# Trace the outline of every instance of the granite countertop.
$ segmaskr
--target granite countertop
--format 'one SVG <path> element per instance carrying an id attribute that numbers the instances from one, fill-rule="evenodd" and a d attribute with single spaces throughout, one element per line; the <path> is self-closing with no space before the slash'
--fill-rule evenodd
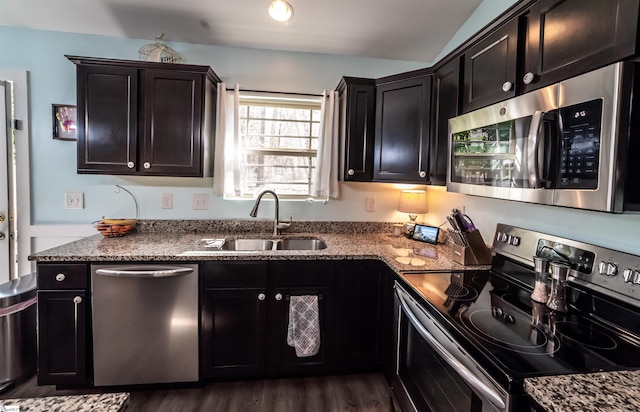
<path id="1" fill-rule="evenodd" d="M 216 231 L 204 231 L 181 232 L 161 227 L 160 230 L 146 230 L 114 238 L 108 238 L 99 234 L 31 255 L 30 259 L 39 262 L 76 262 L 155 261 L 159 262 L 221 260 L 323 260 L 346 259 L 373 259 L 382 260 L 397 272 L 412 270 L 439 271 L 444 270 L 461 270 L 479 267 L 464 266 L 453 261 L 451 248 L 445 244 L 433 245 L 412 240 L 405 237 L 392 235 L 390 230 L 386 233 L 370 233 L 354 230 L 355 233 L 315 232 L 285 232 L 280 237 L 306 238 L 315 237 L 322 239 L 327 245 L 326 249 L 311 251 L 303 250 L 251 251 L 213 251 L 205 248 L 202 239 L 263 238 L 268 239 L 275 238 L 268 232 L 259 232 L 247 233 L 241 230 L 237 231 L 215 227 Z M 182 255 L 187 251 L 199 251 L 205 251 L 201 254 Z"/>
<path id="2" fill-rule="evenodd" d="M 538 404 L 550 412 L 607 412 L 636 411 L 640 410 L 640 399 L 638 395 L 640 391 L 640 371 L 617 371 L 585 374 L 553 376 L 547 377 L 526 378 L 524 382 L 524 389 Z"/>
<path id="3" fill-rule="evenodd" d="M 9 399 L 0 400 L 0 410 L 10 412 L 83 412 L 87 411 L 96 412 L 116 412 L 123 411 L 127 408 L 129 401 L 130 393 L 106 393 L 104 394 L 96 394 L 61 396 L 56 396 L 37 398 Z"/>

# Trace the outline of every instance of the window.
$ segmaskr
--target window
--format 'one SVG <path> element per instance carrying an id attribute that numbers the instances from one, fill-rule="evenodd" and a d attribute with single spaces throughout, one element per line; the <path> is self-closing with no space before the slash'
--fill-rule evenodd
<path id="1" fill-rule="evenodd" d="M 251 94 L 241 93 L 239 109 L 240 171 L 240 195 L 250 197 L 265 189 L 275 190 L 279 195 L 293 197 L 309 197 L 316 160 L 320 122 L 321 98 L 312 96 L 306 97 L 287 97 L 271 94 Z"/>

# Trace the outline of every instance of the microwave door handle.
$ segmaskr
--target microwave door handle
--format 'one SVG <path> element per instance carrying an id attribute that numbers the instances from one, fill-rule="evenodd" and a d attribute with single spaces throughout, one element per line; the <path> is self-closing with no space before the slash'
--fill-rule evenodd
<path id="1" fill-rule="evenodd" d="M 444 348 L 437 340 L 420 322 L 408 306 L 401 292 L 396 290 L 396 295 L 399 299 L 401 308 L 417 331 L 444 360 L 471 386 L 487 397 L 489 401 L 499 408 L 504 409 L 506 405 L 499 392 L 488 386 L 474 375 L 471 371 Z"/>
<path id="2" fill-rule="evenodd" d="M 541 111 L 535 111 L 533 115 L 532 115 L 527 142 L 527 154 L 529 177 L 529 188 L 540 188 L 541 186 L 539 172 L 540 169 L 538 152 L 541 139 L 540 134 L 543 118 L 545 113 Z"/>

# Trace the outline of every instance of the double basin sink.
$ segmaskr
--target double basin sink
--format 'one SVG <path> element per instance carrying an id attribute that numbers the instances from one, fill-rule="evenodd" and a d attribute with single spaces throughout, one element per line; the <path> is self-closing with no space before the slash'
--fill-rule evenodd
<path id="1" fill-rule="evenodd" d="M 322 239 L 316 238 L 286 238 L 280 239 L 241 238 L 237 239 L 204 239 L 206 246 L 206 250 L 193 250 L 187 251 L 181 254 L 190 256 L 215 254 L 222 252 L 248 252 L 271 251 L 308 251 L 321 250 L 327 247 L 326 243 Z"/>
<path id="2" fill-rule="evenodd" d="M 234 239 L 225 241 L 220 250 L 229 251 L 258 251 L 281 250 L 321 250 L 326 248 L 326 244 L 323 240 L 316 238 L 287 238 L 283 239 Z"/>

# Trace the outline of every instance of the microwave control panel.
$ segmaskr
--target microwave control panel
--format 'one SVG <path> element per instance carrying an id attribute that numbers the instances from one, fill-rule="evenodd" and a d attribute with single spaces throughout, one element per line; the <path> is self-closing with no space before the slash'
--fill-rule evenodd
<path id="1" fill-rule="evenodd" d="M 598 171 L 601 135 L 601 130 L 602 98 L 591 101 L 561 108 L 560 112 L 562 124 L 562 131 L 561 154 L 559 176 L 555 187 L 565 189 L 596 189 L 598 182 Z"/>

